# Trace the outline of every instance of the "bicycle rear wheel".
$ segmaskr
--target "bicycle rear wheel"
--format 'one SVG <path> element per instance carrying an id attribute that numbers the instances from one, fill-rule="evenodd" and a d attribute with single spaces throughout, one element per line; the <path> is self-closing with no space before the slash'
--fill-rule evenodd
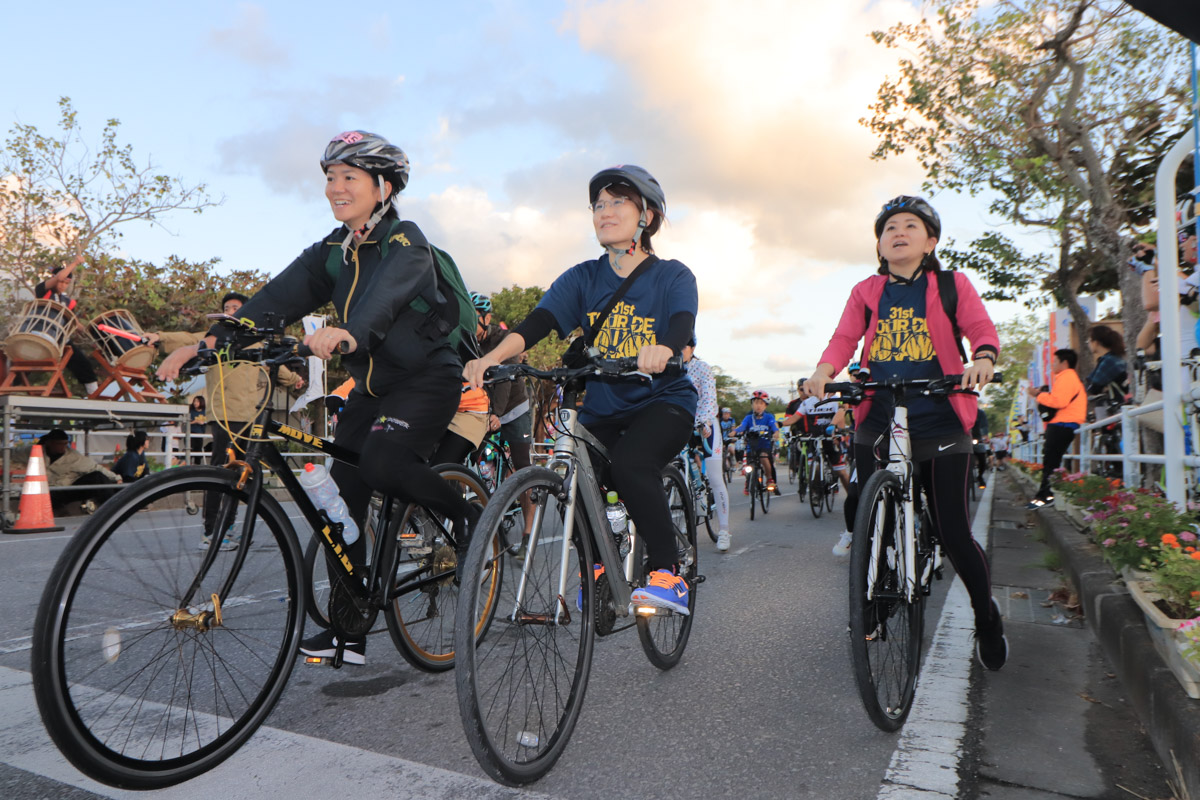
<path id="1" fill-rule="evenodd" d="M 925 593 L 918 587 L 911 601 L 906 599 L 899 567 L 902 558 L 903 520 L 902 490 L 899 480 L 893 473 L 881 470 L 872 475 L 863 489 L 855 523 L 849 578 L 849 605 L 851 656 L 858 690 L 866 712 L 875 725 L 884 731 L 895 731 L 903 725 L 911 709 L 919 669 Z"/>
<path id="2" fill-rule="evenodd" d="M 399 551 L 394 586 L 411 583 L 414 589 L 398 596 L 385 608 L 385 616 L 393 643 L 409 663 L 420 669 L 431 672 L 446 671 L 454 667 L 454 624 L 461 592 L 456 573 L 459 565 L 455 545 L 446 535 L 450 522 L 421 506 L 412 503 L 405 509 L 395 528 L 396 534 L 409 533 L 402 541 L 411 542 L 418 537 L 423 544 L 419 547 L 406 546 Z M 485 607 L 476 623 L 476 637 L 484 634 L 495 612 L 504 566 L 501 556 L 504 533 L 502 529 L 492 536 L 488 550 L 490 568 L 481 573 L 479 590 Z M 486 508 L 489 501 L 486 487 L 476 474 L 462 466 L 446 464 L 434 467 L 468 502 Z"/>
<path id="3" fill-rule="evenodd" d="M 538 780 L 554 766 L 569 740 L 579 716 L 589 676 L 595 633 L 595 592 L 591 528 L 581 505 L 576 510 L 571 541 L 564 543 L 566 504 L 559 500 L 563 480 L 543 467 L 526 467 L 508 478 L 489 502 L 461 570 L 462 587 L 455 621 L 456 685 L 464 733 L 479 764 L 488 775 L 506 785 L 520 785 Z M 495 556 L 490 544 L 524 491 L 530 491 L 535 508 L 534 526 L 521 561 L 506 553 Z M 510 559 L 510 578 L 501 585 L 498 614 L 482 639 L 473 635 L 488 614 L 484 577 L 503 559 Z"/>
<path id="4" fill-rule="evenodd" d="M 663 473 L 663 485 L 667 496 L 679 558 L 679 570 L 689 589 L 688 616 L 660 609 L 653 615 L 636 617 L 637 629 L 644 652 L 652 664 L 662 670 L 670 669 L 678 663 L 689 639 L 695 608 L 698 568 L 697 534 L 695 525 L 689 521 L 694 519 L 682 476 L 669 466 Z M 635 564 L 639 565 L 641 577 L 640 584 L 644 584 L 646 579 L 644 540 L 638 536 Z"/>
<path id="5" fill-rule="evenodd" d="M 232 523 L 234 535 L 244 530 L 248 493 L 235 487 L 233 471 L 207 466 L 176 468 L 145 479 L 115 495 L 78 531 L 61 555 L 44 590 L 34 625 L 32 660 L 33 690 L 46 729 L 63 754 L 87 776 L 114 786 L 141 789 L 161 788 L 195 777 L 231 756 L 266 718 L 287 683 L 303 626 L 302 556 L 291 524 L 277 501 L 263 492 L 253 524 L 234 551 L 219 550 L 226 527 Z M 208 523 L 187 513 L 187 492 L 211 493 L 220 496 L 219 510 Z M 202 550 L 198 546 L 205 531 L 216 533 Z M 221 592 L 232 574 L 231 590 Z"/>

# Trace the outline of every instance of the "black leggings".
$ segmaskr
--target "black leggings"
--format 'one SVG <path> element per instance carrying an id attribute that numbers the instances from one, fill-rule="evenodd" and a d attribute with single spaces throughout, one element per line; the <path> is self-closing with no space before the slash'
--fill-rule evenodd
<path id="1" fill-rule="evenodd" d="M 951 453 L 917 463 L 918 476 L 929 500 L 934 529 L 944 551 L 967 589 L 975 615 L 976 629 L 991 621 L 992 602 L 989 564 L 986 555 L 972 536 L 968 510 L 969 482 L 973 478 L 972 453 Z M 857 482 L 856 490 L 865 484 L 877 467 L 872 445 L 855 443 Z M 880 454 L 886 458 L 886 444 Z"/>
<path id="2" fill-rule="evenodd" d="M 681 407 L 666 402 L 649 405 L 630 418 L 615 422 L 603 422 L 588 426 L 589 431 L 608 449 L 611 471 L 601 476 L 605 484 L 617 491 L 646 546 L 648 570 L 673 569 L 678 565 L 678 555 L 669 508 L 662 481 L 662 470 L 686 445 L 693 429 L 694 417 Z"/>
<path id="3" fill-rule="evenodd" d="M 1061 466 L 1063 456 L 1069 448 L 1075 435 L 1075 430 L 1058 424 L 1048 424 L 1045 429 L 1042 478 L 1040 487 L 1036 497 L 1042 500 L 1049 500 L 1053 495 L 1050 485 L 1053 472 Z"/>
<path id="4" fill-rule="evenodd" d="M 459 405 L 461 386 L 461 368 L 453 365 L 431 369 L 406 381 L 403 386 L 379 398 L 356 391 L 352 392 L 340 417 L 334 443 L 361 452 L 358 469 L 336 461 L 330 471 L 351 514 L 362 529 L 371 493 L 375 491 L 403 502 L 418 502 L 436 512 L 457 521 L 466 517 L 467 504 L 463 497 L 434 471 L 426 460 L 446 431 Z M 361 535 L 349 549 L 351 560 L 357 564 L 365 563 L 366 537 Z"/>
<path id="5" fill-rule="evenodd" d="M 476 450 L 478 446 L 455 432 L 447 430 L 441 439 L 430 461 L 431 464 L 463 464 L 468 456 Z"/>

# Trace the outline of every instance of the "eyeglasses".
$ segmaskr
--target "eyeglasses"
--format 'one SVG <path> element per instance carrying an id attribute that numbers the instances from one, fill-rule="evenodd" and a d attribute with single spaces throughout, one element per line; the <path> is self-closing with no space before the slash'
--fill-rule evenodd
<path id="1" fill-rule="evenodd" d="M 611 207 L 615 209 L 619 208 L 630 201 L 626 198 L 622 197 L 618 197 L 611 200 L 601 200 L 591 204 L 587 207 L 595 214 L 600 213 Z"/>

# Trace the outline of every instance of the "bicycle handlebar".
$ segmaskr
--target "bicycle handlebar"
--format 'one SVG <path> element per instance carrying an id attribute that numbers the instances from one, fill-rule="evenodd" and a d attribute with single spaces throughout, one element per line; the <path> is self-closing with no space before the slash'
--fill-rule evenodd
<path id="1" fill-rule="evenodd" d="M 942 376 L 942 378 L 904 379 L 895 378 L 876 381 L 852 382 L 836 382 L 826 383 L 826 394 L 836 392 L 842 394 L 840 400 L 844 402 L 857 403 L 865 399 L 866 391 L 883 389 L 902 392 L 907 389 L 918 389 L 921 394 L 946 396 L 952 394 L 975 394 L 974 390 L 961 389 L 962 374 Z M 1003 379 L 1003 372 L 995 372 L 990 383 L 1001 383 Z"/>
<path id="2" fill-rule="evenodd" d="M 596 359 L 583 366 L 573 368 L 561 367 L 544 370 L 525 364 L 503 364 L 488 368 L 484 377 L 484 385 L 491 385 L 525 376 L 548 380 L 557 383 L 564 383 L 577 378 L 589 376 L 602 376 L 620 378 L 630 378 L 637 377 L 648 379 L 652 376 L 638 370 L 636 357 L 623 357 L 611 359 Z M 682 357 L 676 356 L 669 359 L 663 375 L 674 376 L 682 374 L 683 370 Z"/>

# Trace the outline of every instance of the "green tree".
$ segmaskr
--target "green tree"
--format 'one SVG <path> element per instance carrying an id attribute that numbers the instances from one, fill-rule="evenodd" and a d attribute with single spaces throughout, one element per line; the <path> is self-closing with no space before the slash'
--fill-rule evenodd
<path id="1" fill-rule="evenodd" d="M 121 236 L 120 227 L 136 220 L 159 226 L 167 213 L 179 210 L 198 212 L 212 205 L 203 185 L 187 185 L 180 179 L 161 174 L 151 162 L 141 164 L 134 158 L 132 146 L 118 144 L 119 119 L 108 120 L 100 135 L 99 147 L 88 147 L 69 97 L 59 100 L 60 116 L 57 135 L 44 135 L 34 125 L 17 124 L 11 127 L 0 162 L 0 274 L 7 275 L 16 286 L 30 290 L 54 266 L 84 255 L 94 259 L 115 245 Z"/>
<path id="2" fill-rule="evenodd" d="M 521 287 L 515 284 L 490 295 L 493 306 L 494 322 L 504 322 L 510 330 L 520 324 L 537 305 L 545 294 L 545 290 L 539 287 Z M 529 350 L 529 363 L 538 368 L 546 369 L 555 366 L 567 347 L 554 331 L 549 336 Z"/>
<path id="3" fill-rule="evenodd" d="M 997 326 L 1003 363 L 1001 369 L 1006 377 L 1003 383 L 988 386 L 985 399 L 985 412 L 988 417 L 990 430 L 994 432 L 1007 429 L 1007 415 L 1019 390 L 1020 381 L 1027 376 L 1030 364 L 1038 357 L 1038 349 L 1048 334 L 1045 319 L 1036 313 L 1007 320 Z"/>
<path id="4" fill-rule="evenodd" d="M 1181 39 L 1157 26 L 1145 24 L 1128 6 L 1116 0 L 943 0 L 928 6 L 934 18 L 872 34 L 877 42 L 913 54 L 900 60 L 900 77 L 883 82 L 866 124 L 879 138 L 876 159 L 911 152 L 925 170 L 927 186 L 992 195 L 992 211 L 1006 221 L 1048 231 L 1058 251 L 1057 264 L 1042 263 L 1044 279 L 1028 288 L 1051 293 L 1070 310 L 1080 330 L 1088 326 L 1077 296 L 1087 281 L 1105 281 L 1121 290 L 1126 331 L 1138 331 L 1144 318 L 1135 276 L 1122 266 L 1129 256 L 1131 226 L 1145 218 L 1145 166 L 1187 122 L 1185 51 Z M 1004 256 L 1005 244 L 993 238 L 991 256 Z M 1030 266 L 1030 260 L 1015 256 L 995 262 Z M 1012 285 L 1033 276 L 1013 272 Z"/>

